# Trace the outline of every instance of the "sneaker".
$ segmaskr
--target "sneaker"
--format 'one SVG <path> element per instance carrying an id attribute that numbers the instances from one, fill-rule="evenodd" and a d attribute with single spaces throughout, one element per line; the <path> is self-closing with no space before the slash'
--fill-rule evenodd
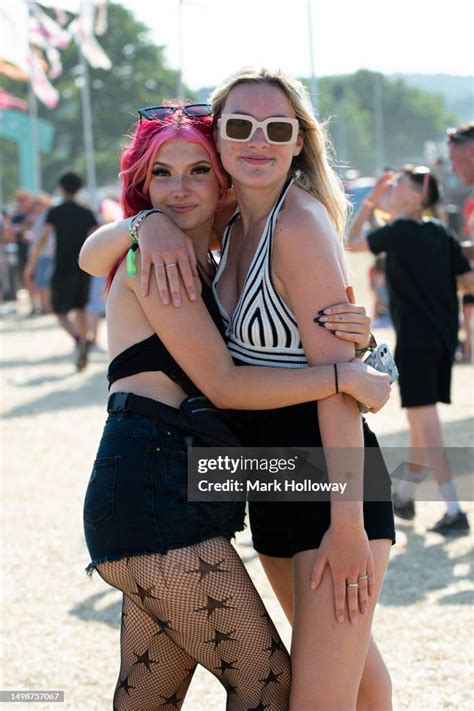
<path id="1" fill-rule="evenodd" d="M 78 345 L 78 350 L 76 362 L 76 366 L 78 371 L 83 370 L 87 366 L 89 353 L 91 345 L 91 341 L 85 339 L 81 339 Z"/>
<path id="2" fill-rule="evenodd" d="M 454 535 L 463 535 L 469 531 L 470 527 L 467 516 L 464 512 L 460 511 L 453 515 L 446 514 L 432 527 L 427 530 L 429 531 L 438 533 L 445 536 Z"/>
<path id="3" fill-rule="evenodd" d="M 413 520 L 415 517 L 415 505 L 414 500 L 403 501 L 399 498 L 395 492 L 392 497 L 393 504 L 393 508 L 395 515 L 405 520 Z"/>

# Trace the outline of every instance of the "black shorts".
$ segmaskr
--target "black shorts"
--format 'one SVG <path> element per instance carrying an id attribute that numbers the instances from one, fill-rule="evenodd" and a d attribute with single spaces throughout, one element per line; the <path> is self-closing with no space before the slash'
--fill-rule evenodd
<path id="1" fill-rule="evenodd" d="M 89 294 L 90 276 L 82 271 L 77 271 L 79 272 L 54 274 L 51 283 L 51 294 L 53 310 L 56 314 L 66 314 L 73 309 L 85 309 L 89 299 Z"/>
<path id="2" fill-rule="evenodd" d="M 399 383 L 402 407 L 407 408 L 432 405 L 438 402 L 451 403 L 450 396 L 452 361 L 452 357 L 448 350 L 440 347 L 405 349 L 396 348 L 395 359 L 399 372 Z"/>
<path id="3" fill-rule="evenodd" d="M 273 557 L 291 557 L 300 551 L 318 549 L 322 539 L 330 525 L 330 502 L 249 502 L 250 522 L 254 547 L 257 552 Z M 395 543 L 392 503 L 371 501 L 364 504 L 364 526 L 369 540 L 380 539 L 388 539 Z"/>
<path id="4" fill-rule="evenodd" d="M 319 548 L 322 538 L 330 526 L 331 504 L 323 501 L 293 502 L 249 501 L 249 516 L 254 548 L 257 552 L 270 556 L 288 558 L 302 551 Z M 375 436 L 364 420 L 364 447 L 377 448 L 371 461 L 375 464 L 373 475 L 377 476 L 377 490 L 380 494 L 380 501 L 369 500 L 364 503 L 364 527 L 369 539 L 388 539 L 395 543 L 395 530 L 393 508 L 391 498 L 391 480 Z M 310 441 L 312 446 L 322 446 L 317 426 L 315 403 L 306 403 L 302 405 L 271 411 L 267 419 L 270 430 L 264 441 L 274 446 L 276 442 L 292 442 L 293 446 L 303 446 Z M 298 433 L 295 430 L 295 423 L 300 425 Z M 364 475 L 366 482 L 368 475 L 367 467 Z"/>
<path id="5" fill-rule="evenodd" d="M 464 294 L 463 297 L 463 305 L 472 304 L 474 304 L 474 294 Z"/>

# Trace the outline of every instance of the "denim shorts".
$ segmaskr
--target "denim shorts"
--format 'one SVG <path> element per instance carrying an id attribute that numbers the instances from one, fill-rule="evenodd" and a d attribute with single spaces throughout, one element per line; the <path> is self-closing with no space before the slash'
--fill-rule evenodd
<path id="1" fill-rule="evenodd" d="M 37 263 L 34 279 L 35 285 L 38 289 L 44 289 L 49 288 L 52 277 L 54 270 L 54 258 L 45 256 L 47 257 L 40 257 Z"/>
<path id="2" fill-rule="evenodd" d="M 244 528 L 245 502 L 188 502 L 187 497 L 187 445 L 183 432 L 168 426 L 154 419 L 128 412 L 110 414 L 107 419 L 85 496 L 84 511 L 84 530 L 91 561 L 87 570 L 92 569 L 99 563 L 139 554 L 165 553 L 171 549 L 189 546 L 220 535 L 229 539 Z M 200 443 L 195 438 L 194 445 L 199 447 Z"/>

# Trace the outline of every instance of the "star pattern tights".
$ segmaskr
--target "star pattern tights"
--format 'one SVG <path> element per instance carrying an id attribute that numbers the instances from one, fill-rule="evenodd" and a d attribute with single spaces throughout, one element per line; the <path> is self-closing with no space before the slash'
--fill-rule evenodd
<path id="1" fill-rule="evenodd" d="M 114 698 L 114 710 L 119 711 L 170 711 L 181 708 L 198 662 L 217 677 L 227 692 L 226 711 L 284 711 L 288 708 L 290 681 L 290 663 L 288 654 L 239 556 L 227 539 L 218 537 L 184 548 L 170 550 L 166 554 L 140 555 L 100 564 L 96 567 L 104 581 L 123 592 L 121 635 L 121 667 Z"/>

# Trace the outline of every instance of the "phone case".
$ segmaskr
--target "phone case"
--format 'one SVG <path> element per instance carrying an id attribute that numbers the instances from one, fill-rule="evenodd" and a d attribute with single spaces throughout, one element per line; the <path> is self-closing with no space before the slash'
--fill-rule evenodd
<path id="1" fill-rule="evenodd" d="M 390 384 L 392 384 L 399 376 L 398 370 L 389 348 L 387 344 L 382 343 L 375 348 L 364 361 L 368 365 L 369 365 L 379 372 L 387 373 L 389 376 Z M 363 414 L 369 412 L 369 408 L 359 402 L 359 409 Z"/>
<path id="2" fill-rule="evenodd" d="M 364 362 L 380 372 L 387 373 L 390 379 L 390 384 L 392 384 L 399 376 L 398 370 L 389 348 L 387 344 L 383 343 L 377 346 L 372 353 L 371 352 Z"/>

